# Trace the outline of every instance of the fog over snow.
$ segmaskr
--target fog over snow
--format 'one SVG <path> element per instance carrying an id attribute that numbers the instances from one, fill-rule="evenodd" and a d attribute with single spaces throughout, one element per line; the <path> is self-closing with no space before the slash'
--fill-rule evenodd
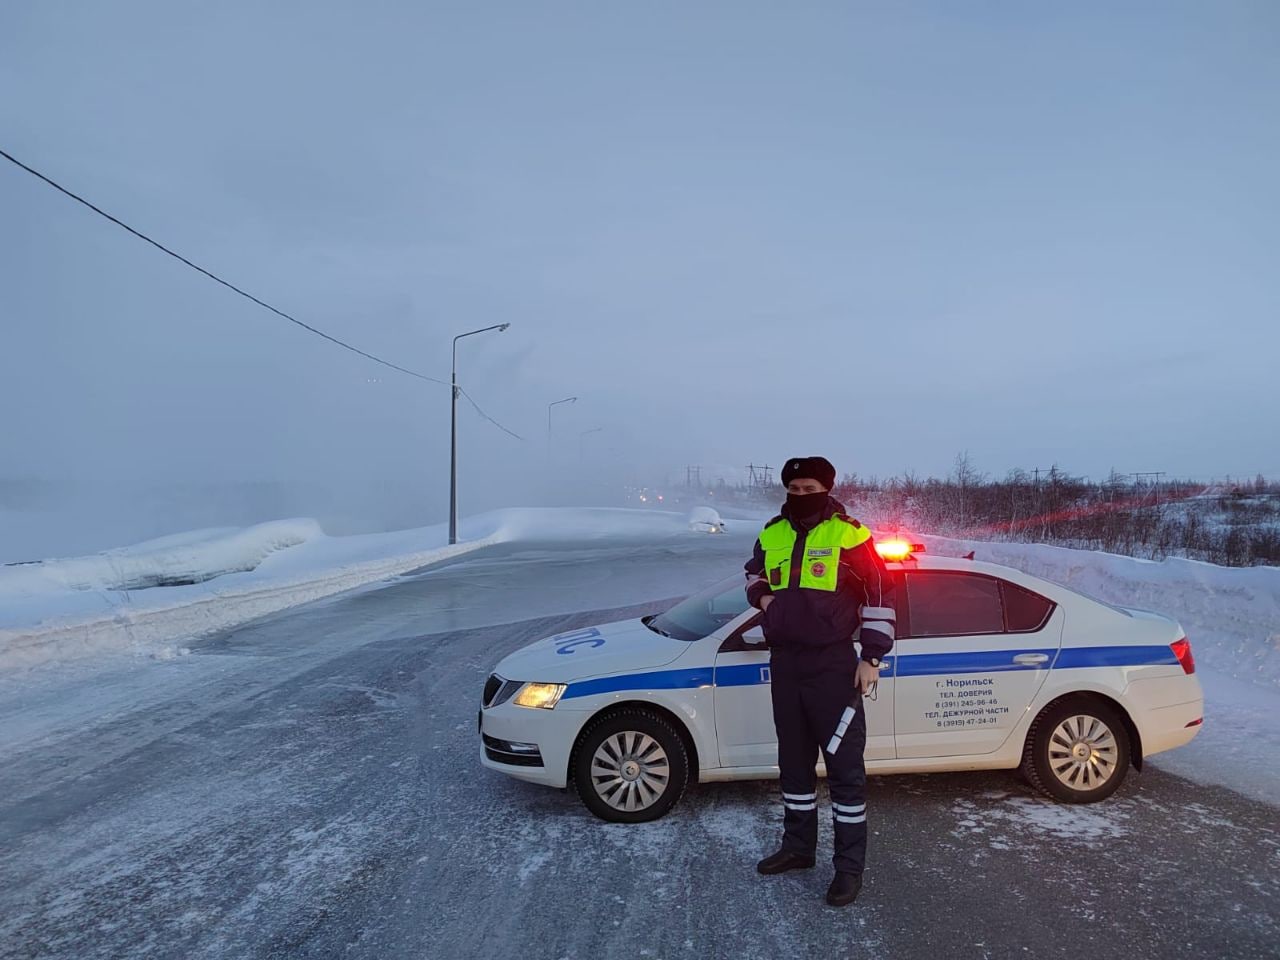
<path id="1" fill-rule="evenodd" d="M 512 327 L 461 342 L 460 382 L 518 441 L 460 405 L 463 513 L 514 505 L 616 502 L 622 484 L 683 481 L 685 464 L 738 465 L 818 452 L 858 474 L 945 473 L 960 448 L 984 471 L 1051 465 L 1101 477 L 1112 467 L 1199 476 L 1280 474 L 1280 427 L 1275 394 L 1280 84 L 1280 7 L 1263 3 L 1043 7 L 675 5 L 601 8 L 555 4 L 438 5 L 407 2 L 175 5 L 146 0 L 109 4 L 5 4 L 0 22 L 0 147 L 180 252 L 302 320 L 425 375 L 448 380 L 451 337 L 493 323 Z M 289 324 L 164 256 L 4 161 L 0 168 L 0 561 L 80 554 L 186 530 L 312 515 L 332 535 L 436 525 L 448 507 L 448 388 L 381 368 Z M 546 404 L 571 395 L 579 401 L 558 406 L 549 443 Z"/>

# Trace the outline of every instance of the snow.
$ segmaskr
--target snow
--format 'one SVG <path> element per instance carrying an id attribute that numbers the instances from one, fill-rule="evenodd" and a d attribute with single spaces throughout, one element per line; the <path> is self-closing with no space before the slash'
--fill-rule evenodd
<path id="1" fill-rule="evenodd" d="M 1161 769 L 1203 784 L 1220 784 L 1254 799 L 1276 805 L 1280 796 L 1280 727 L 1274 721 L 1280 714 L 1280 692 L 1224 674 L 1213 668 L 1197 667 L 1197 673 L 1205 694 L 1205 722 L 1196 738 L 1186 746 L 1154 756 L 1148 761 Z"/>
<path id="2" fill-rule="evenodd" d="M 1002 801 L 998 803 L 979 803 L 969 799 L 956 799 L 952 805 L 952 813 L 958 818 L 954 836 L 988 835 L 993 849 L 1006 849 L 1015 844 L 1019 834 L 1026 832 L 1088 846 L 1123 837 L 1129 832 L 1125 822 L 1129 817 L 1125 805 L 1118 803 L 1083 806 L 1061 804 L 1043 797 L 1011 796 L 1002 792 L 991 792 L 981 797 L 985 801 Z"/>
<path id="3" fill-rule="evenodd" d="M 179 534 L 91 556 L 0 566 L 0 669 L 12 669 L 115 651 L 129 651 L 163 659 L 183 653 L 182 643 L 194 637 L 469 553 L 490 545 L 512 541 L 620 541 L 691 535 L 683 513 L 619 509 L 524 508 L 500 510 L 470 518 L 460 525 L 460 543 L 449 546 L 445 525 L 378 534 L 329 538 L 313 519 L 282 520 L 241 529 L 211 529 Z"/>
<path id="4" fill-rule="evenodd" d="M 6 565 L 3 582 L 13 592 L 40 593 L 61 590 L 135 590 L 159 585 L 202 582 L 228 573 L 252 571 L 272 553 L 324 536 L 315 520 L 297 519 L 265 523 L 247 528 L 212 528 L 173 535 L 84 557 Z"/>

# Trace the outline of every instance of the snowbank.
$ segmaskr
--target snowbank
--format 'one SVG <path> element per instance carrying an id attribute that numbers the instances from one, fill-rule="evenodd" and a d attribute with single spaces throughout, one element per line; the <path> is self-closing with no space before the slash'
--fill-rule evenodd
<path id="1" fill-rule="evenodd" d="M 242 529 L 215 529 L 190 532 L 85 557 L 0 566 L 0 669 L 28 666 L 115 650 L 165 655 L 172 644 L 502 542 L 649 538 L 690 535 L 684 514 L 630 509 L 504 509 L 469 519 L 460 524 L 460 544 L 448 546 L 446 525 L 383 534 L 327 537 L 313 519 L 281 520 Z"/>
<path id="2" fill-rule="evenodd" d="M 1280 689 L 1280 568 L 1267 566 L 1237 568 L 1178 558 L 1152 561 L 1099 552 L 1038 544 L 972 541 L 926 536 L 922 539 L 930 551 L 955 557 L 974 550 L 977 559 L 1008 565 L 1116 605 L 1145 609 L 1177 619 L 1188 633 L 1196 659 L 1222 673 Z"/>
<path id="3" fill-rule="evenodd" d="M 296 519 L 265 523 L 247 528 L 215 528 L 186 532 L 100 553 L 92 556 L 6 565 L 0 575 L 0 589 L 8 593 L 38 594 L 62 590 L 134 590 L 157 586 L 176 586 L 203 582 L 226 574 L 254 570 L 269 554 L 324 536 L 316 520 Z"/>

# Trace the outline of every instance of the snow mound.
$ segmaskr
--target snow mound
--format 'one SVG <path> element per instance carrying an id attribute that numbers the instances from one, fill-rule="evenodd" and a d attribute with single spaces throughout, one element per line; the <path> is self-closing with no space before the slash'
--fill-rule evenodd
<path id="1" fill-rule="evenodd" d="M 187 585 L 209 581 L 225 574 L 252 571 L 270 554 L 324 536 L 319 524 L 310 518 L 268 522 L 245 528 L 213 528 L 172 535 L 86 557 L 9 564 L 0 576 L 0 588 L 7 593 L 39 593 L 54 590 L 136 590 L 150 587 Z"/>

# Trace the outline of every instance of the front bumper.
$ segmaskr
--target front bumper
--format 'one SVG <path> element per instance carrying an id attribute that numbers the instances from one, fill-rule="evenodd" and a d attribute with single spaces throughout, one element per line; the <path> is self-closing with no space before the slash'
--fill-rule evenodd
<path id="1" fill-rule="evenodd" d="M 479 717 L 480 757 L 482 766 L 525 781 L 561 788 L 567 785 L 569 756 L 582 719 L 579 713 L 558 708 L 550 710 L 520 707 L 508 702 L 481 709 Z"/>

